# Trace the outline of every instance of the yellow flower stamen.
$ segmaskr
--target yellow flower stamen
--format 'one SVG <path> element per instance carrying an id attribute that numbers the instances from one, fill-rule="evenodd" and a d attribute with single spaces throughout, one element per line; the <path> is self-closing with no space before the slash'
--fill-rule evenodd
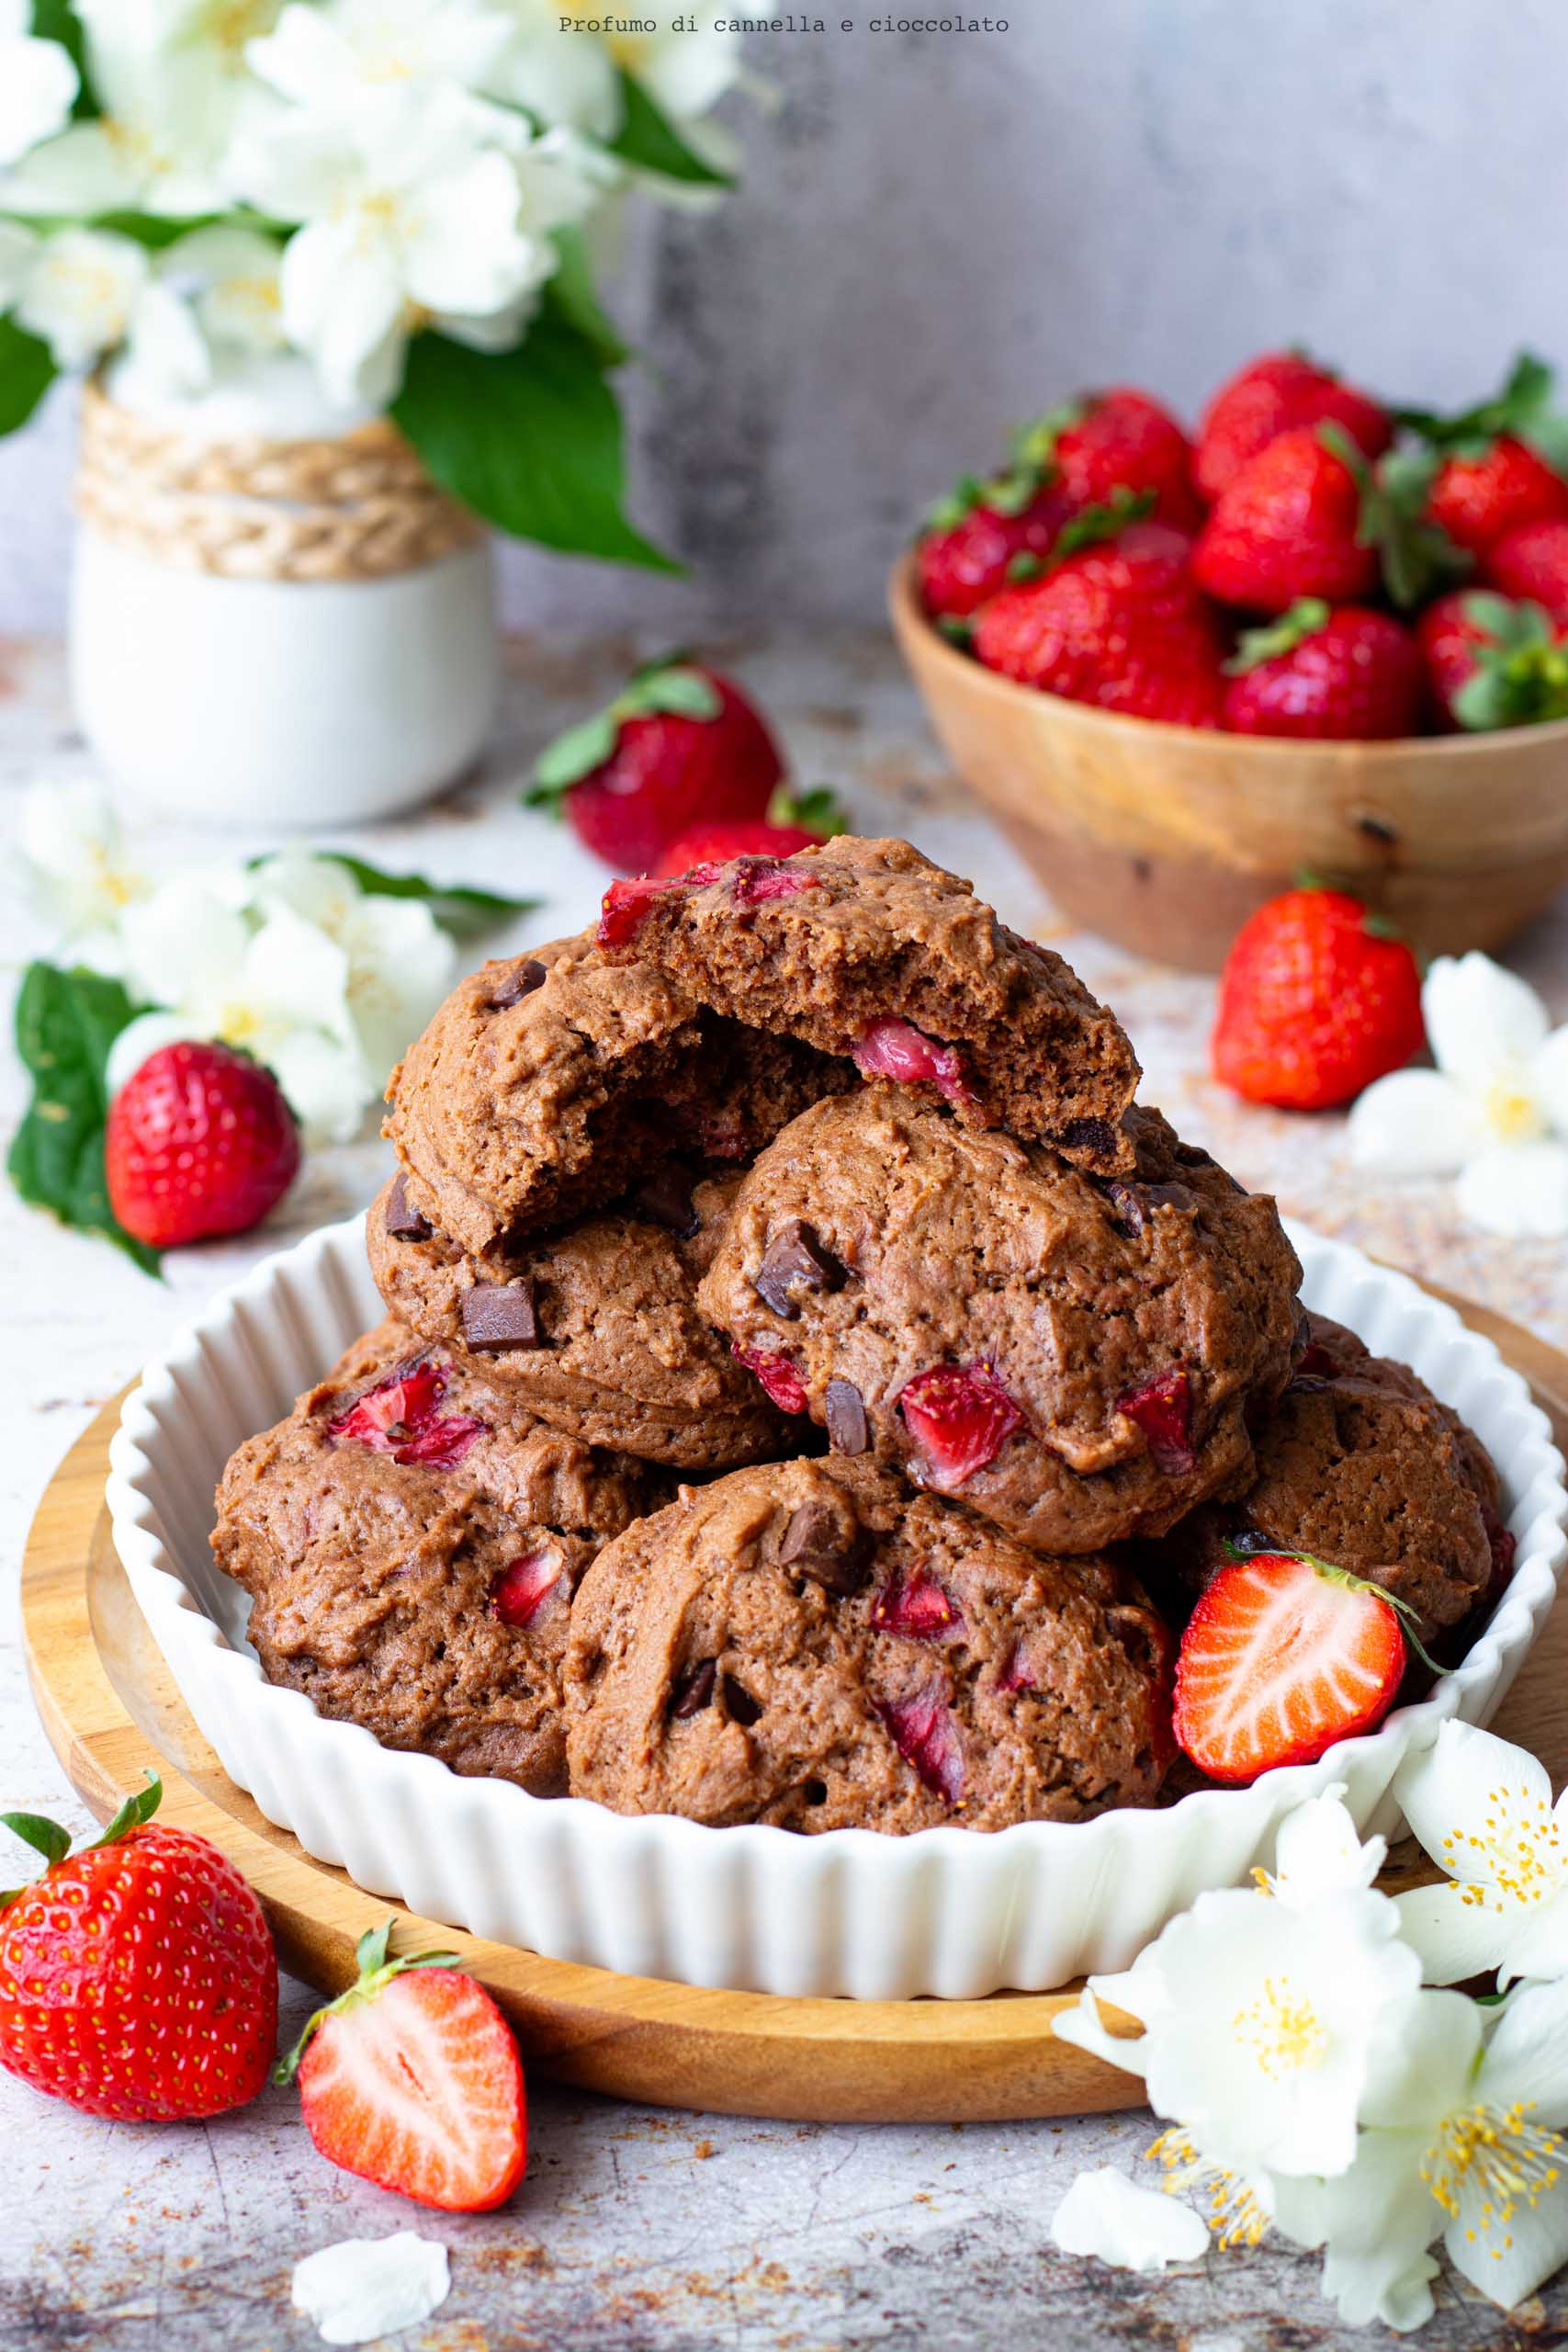
<path id="1" fill-rule="evenodd" d="M 1289 2070 L 1300 2070 L 1318 2066 L 1328 2053 L 1328 2034 L 1311 2001 L 1292 1996 L 1289 1979 L 1267 1978 L 1260 1998 L 1237 2013 L 1233 2024 L 1239 2038 L 1255 2045 L 1259 2067 L 1271 2077 Z"/>
<path id="2" fill-rule="evenodd" d="M 1510 2225 L 1520 2205 L 1533 2211 L 1541 2197 L 1558 2185 L 1568 2152 L 1558 2134 L 1524 2120 L 1534 2102 L 1519 2101 L 1503 2109 L 1480 2105 L 1450 2113 L 1422 2160 L 1419 2175 L 1436 2201 L 1451 2221 L 1460 2217 L 1462 2191 L 1468 2188 L 1480 2200 L 1476 2220 L 1465 2228 L 1468 2242 L 1495 2237 L 1486 2251 L 1498 2261 L 1513 2245 Z"/>
<path id="3" fill-rule="evenodd" d="M 1207 2198 L 1209 2226 L 1221 2251 L 1257 2247 L 1269 2227 L 1269 2218 L 1247 2181 L 1202 2157 L 1185 2132 L 1174 2128 L 1163 2132 L 1145 2153 L 1162 2165 L 1166 2176 L 1161 2185 L 1165 2193 L 1175 2194 L 1200 2186 Z"/>
<path id="4" fill-rule="evenodd" d="M 1482 1105 L 1485 1121 L 1498 1141 L 1512 1143 L 1538 1138 L 1548 1132 L 1548 1124 L 1535 1098 L 1515 1077 L 1506 1075 L 1494 1080 L 1485 1090 Z"/>
<path id="5" fill-rule="evenodd" d="M 1481 1833 L 1455 1829 L 1443 1838 L 1438 1860 L 1455 1877 L 1462 1859 L 1482 1866 L 1485 1876 L 1481 1882 L 1464 1881 L 1457 1884 L 1460 1900 L 1470 1905 L 1500 1908 L 1506 1901 L 1520 1905 L 1538 1904 L 1557 1894 L 1568 1871 L 1568 1855 L 1547 1797 L 1531 1798 L 1527 1790 L 1503 1787 L 1490 1791 Z M 1510 1815 L 1510 1803 L 1519 1809 Z"/>

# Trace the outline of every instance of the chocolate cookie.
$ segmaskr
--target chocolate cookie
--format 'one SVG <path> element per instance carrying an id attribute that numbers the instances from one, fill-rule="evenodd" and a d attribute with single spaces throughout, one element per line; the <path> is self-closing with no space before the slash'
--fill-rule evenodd
<path id="1" fill-rule="evenodd" d="M 389 1309 L 419 1336 L 482 1353 L 490 1375 L 519 1405 L 581 1440 L 686 1470 L 709 1473 L 792 1452 L 787 1424 L 697 1311 L 695 1288 L 716 1247 L 739 1176 L 694 1182 L 692 1171 L 668 1160 L 617 1211 L 595 1216 L 558 1232 L 471 1255 L 436 1232 L 408 1202 L 406 1179 L 395 1178 L 372 1205 L 367 1225 L 371 1271 Z"/>
<path id="2" fill-rule="evenodd" d="M 841 838 L 783 860 L 749 858 L 697 869 L 676 882 L 619 881 L 607 892 L 598 939 L 610 958 L 653 965 L 715 1011 L 855 1060 L 864 1075 L 896 1080 L 929 1102 L 945 1101 L 967 1126 L 998 1125 L 1021 1137 L 1043 1139 L 1080 1163 L 1111 1172 L 1131 1166 L 1133 1152 L 1120 1124 L 1133 1099 L 1140 1069 L 1122 1029 L 1059 956 L 1007 929 L 964 881 L 931 863 L 903 841 Z"/>
<path id="3" fill-rule="evenodd" d="M 225 1468 L 212 1546 L 220 1566 L 253 1596 L 249 1635 L 269 1679 L 303 1691 L 323 1714 L 361 1724 L 387 1746 L 432 1753 L 460 1773 L 498 1775 L 542 1796 L 564 1792 L 565 1770 L 559 1683 L 572 1589 L 600 1547 L 670 1492 L 648 1466 L 582 1445 L 534 1419 L 513 1391 L 476 1363 L 446 1357 L 390 1319 L 358 1341 L 283 1422 L 242 1445 Z"/>
<path id="4" fill-rule="evenodd" d="M 1145 1598 L 1104 1559 L 1049 1560 L 1025 1551 L 961 1510 L 930 1497 L 912 1497 L 867 1464 L 799 1461 L 741 1471 L 694 1491 L 606 1546 L 577 1591 L 565 1675 L 571 1792 L 626 1813 L 677 1813 L 714 1825 L 764 1821 L 807 1833 L 852 1826 L 899 1834 L 944 1824 L 992 1830 L 1027 1819 L 1077 1820 L 1112 1806 L 1153 1803 L 1168 1760 L 1167 1634 Z"/>
<path id="5" fill-rule="evenodd" d="M 1271 1420 L 1256 1433 L 1257 1476 L 1241 1499 L 1197 1510 L 1159 1544 L 1139 1550 L 1141 1563 L 1182 1614 L 1237 1548 L 1306 1551 L 1375 1582 L 1411 1605 L 1428 1636 L 1461 1623 L 1511 1563 L 1513 1541 L 1501 1525 L 1497 1476 L 1482 1442 L 1402 1363 L 1371 1355 L 1358 1336 L 1326 1318 L 1313 1316 L 1307 1351 Z"/>
<path id="6" fill-rule="evenodd" d="M 1096 1180 L 1045 1149 L 972 1130 L 884 1085 L 813 1107 L 776 1137 L 744 1179 L 698 1302 L 783 1408 L 811 1412 L 843 1455 L 866 1452 L 921 1486 L 958 1497 L 1021 1542 L 1055 1555 L 1089 1552 L 1134 1532 L 1160 1533 L 1206 1497 L 1244 1491 L 1253 1471 L 1249 1419 L 1270 1405 L 1290 1376 L 1300 1317 L 1293 1294 L 1301 1272 L 1269 1199 L 1247 1195 L 1205 1154 L 1180 1144 L 1158 1113 L 1134 1109 L 1124 1123 L 1136 1162 L 1125 1179 Z"/>
<path id="7" fill-rule="evenodd" d="M 391 1077 L 385 1132 L 397 1147 L 411 1205 L 466 1252 L 482 1253 L 500 1238 L 547 1229 L 615 1200 L 673 1151 L 730 1160 L 744 1159 L 818 1095 L 854 1083 L 852 1065 L 830 1060 L 793 1038 L 764 1035 L 705 1009 L 673 979 L 637 963 L 610 967 L 586 934 L 483 967 L 451 992 Z"/>

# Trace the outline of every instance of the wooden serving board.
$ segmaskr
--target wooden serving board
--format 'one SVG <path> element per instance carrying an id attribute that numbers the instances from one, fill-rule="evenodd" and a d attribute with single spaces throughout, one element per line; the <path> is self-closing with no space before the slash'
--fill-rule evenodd
<path id="1" fill-rule="evenodd" d="M 626 2098 L 692 2109 L 818 2120 L 918 2121 L 1031 2118 L 1140 2106 L 1141 2082 L 1054 2038 L 1050 2023 L 1077 1990 L 963 2001 L 857 2002 L 735 1993 L 631 1977 L 546 1959 L 403 1912 L 397 1946 L 454 1948 L 509 2013 L 527 2062 L 544 2074 Z M 286 1968 L 332 1995 L 353 1980 L 356 1939 L 392 1908 L 335 1868 L 315 1861 L 229 1780 L 186 1711 L 134 1600 L 114 1547 L 103 1498 L 108 1446 L 121 1402 L 115 1398 L 72 1449 L 51 1482 L 30 1532 L 22 1574 L 24 1638 L 31 1688 L 48 1736 L 80 1796 L 105 1820 L 150 1768 L 165 1782 L 162 1818 L 217 1842 L 257 1889 Z M 1568 1778 L 1568 1611 L 1557 1611 L 1521 1672 L 1496 1726 L 1544 1758 L 1557 1784 Z M 1568 1447 L 1568 1358 L 1488 1310 L 1453 1300 L 1470 1324 L 1489 1335 L 1527 1378 Z M 1389 1883 L 1415 1883 L 1426 1872 L 1413 1847 L 1384 1875 Z"/>

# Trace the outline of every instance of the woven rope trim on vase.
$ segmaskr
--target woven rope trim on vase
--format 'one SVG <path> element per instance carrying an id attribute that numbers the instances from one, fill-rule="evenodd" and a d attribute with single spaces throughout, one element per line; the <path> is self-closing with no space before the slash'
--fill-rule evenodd
<path id="1" fill-rule="evenodd" d="M 77 513 L 101 535 L 163 564 L 241 579 L 310 582 L 367 580 L 412 571 L 483 538 L 478 518 L 434 484 L 412 448 L 389 422 L 378 419 L 337 438 L 286 441 L 259 437 L 206 442 L 149 423 L 113 402 L 96 383 L 84 388 L 75 498 Z"/>

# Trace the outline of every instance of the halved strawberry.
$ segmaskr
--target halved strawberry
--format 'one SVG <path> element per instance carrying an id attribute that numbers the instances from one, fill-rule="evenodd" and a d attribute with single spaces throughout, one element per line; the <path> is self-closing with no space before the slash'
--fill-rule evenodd
<path id="1" fill-rule="evenodd" d="M 943 1492 L 958 1488 L 993 1460 L 1009 1436 L 1023 1422 L 1021 1410 L 988 1363 L 977 1362 L 964 1365 L 941 1363 L 913 1374 L 900 1392 L 897 1408 L 925 1456 L 929 1484 Z"/>
<path id="2" fill-rule="evenodd" d="M 458 2211 L 491 2210 L 510 2196 L 524 2175 L 526 2154 L 525 2098 L 521 2064 L 510 2028 L 488 1991 L 457 1968 L 456 1955 L 434 1952 L 388 1960 L 390 1924 L 360 1939 L 355 1985 L 311 2017 L 298 2045 L 274 2072 L 280 2085 L 298 2078 L 304 2120 L 317 2151 L 343 2168 L 430 2207 Z"/>
<path id="3" fill-rule="evenodd" d="M 1405 1668 L 1407 1644 L 1395 1606 L 1379 1588 L 1308 1555 L 1266 1552 L 1237 1559 L 1219 1572 L 1200 1600 L 1182 1637 L 1176 1669 L 1174 1731 L 1182 1751 L 1213 1781 L 1246 1784 L 1274 1767 L 1314 1761 L 1337 1742 L 1373 1727 L 1392 1704 Z"/>

